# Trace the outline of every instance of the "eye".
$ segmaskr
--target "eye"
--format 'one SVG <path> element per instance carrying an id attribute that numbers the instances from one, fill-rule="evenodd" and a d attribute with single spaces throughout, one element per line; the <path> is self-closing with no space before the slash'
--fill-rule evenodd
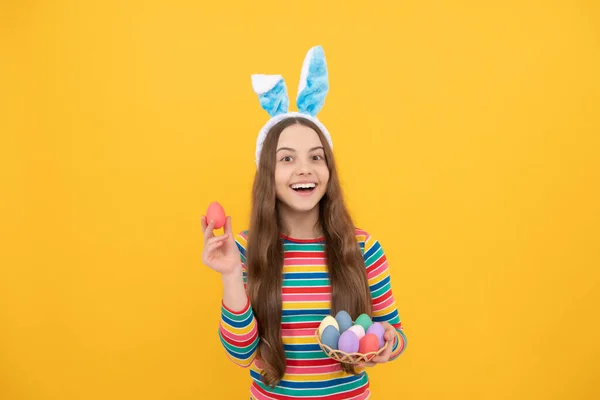
<path id="1" fill-rule="evenodd" d="M 288 155 L 289 156 L 285 156 L 280 159 L 280 161 L 286 162 L 290 162 L 292 161 L 292 157 Z"/>
<path id="2" fill-rule="evenodd" d="M 320 155 L 313 155 L 312 158 L 314 161 L 319 161 L 324 159 L 324 157 Z"/>

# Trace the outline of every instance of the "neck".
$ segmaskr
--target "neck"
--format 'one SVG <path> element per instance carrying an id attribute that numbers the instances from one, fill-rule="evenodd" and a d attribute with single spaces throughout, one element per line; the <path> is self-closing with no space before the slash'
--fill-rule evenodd
<path id="1" fill-rule="evenodd" d="M 297 239 L 313 239 L 321 237 L 323 234 L 321 226 L 319 222 L 319 207 L 318 205 L 310 211 L 299 211 L 293 210 L 283 204 L 279 203 L 277 209 L 282 229 L 284 235 Z"/>

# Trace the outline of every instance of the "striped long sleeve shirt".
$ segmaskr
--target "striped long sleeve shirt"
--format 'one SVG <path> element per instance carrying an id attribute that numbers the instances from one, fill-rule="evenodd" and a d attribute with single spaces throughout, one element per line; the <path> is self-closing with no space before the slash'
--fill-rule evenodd
<path id="1" fill-rule="evenodd" d="M 338 362 L 327 357 L 317 344 L 314 334 L 323 318 L 330 314 L 331 289 L 327 271 L 324 239 L 300 240 L 282 236 L 284 253 L 282 292 L 282 337 L 286 359 L 286 372 L 279 384 L 274 389 L 262 383 L 260 363 L 255 358 L 259 341 L 257 325 L 250 302 L 242 310 L 231 310 L 222 304 L 219 336 L 229 358 L 238 365 L 249 368 L 252 381 L 250 388 L 250 399 L 260 400 L 267 399 L 289 400 L 307 398 L 325 400 L 368 399 L 370 395 L 368 374 L 364 370 L 356 376 L 344 372 Z M 356 238 L 364 258 L 373 306 L 373 322 L 389 322 L 397 330 L 390 361 L 397 358 L 406 349 L 406 339 L 392 292 L 387 260 L 382 248 L 377 240 L 363 230 L 356 229 Z M 241 257 L 244 283 L 246 283 L 246 255 L 247 231 L 236 235 L 236 241 Z"/>

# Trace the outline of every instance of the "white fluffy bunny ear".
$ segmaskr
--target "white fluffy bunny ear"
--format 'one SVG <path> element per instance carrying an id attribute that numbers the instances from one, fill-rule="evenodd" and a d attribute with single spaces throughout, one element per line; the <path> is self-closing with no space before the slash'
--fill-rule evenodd
<path id="1" fill-rule="evenodd" d="M 315 46 L 309 50 L 303 63 L 300 80 L 297 101 L 296 101 L 299 112 L 315 116 L 320 111 L 324 104 L 326 96 L 329 90 L 328 72 L 323 48 L 320 46 Z"/>
<path id="2" fill-rule="evenodd" d="M 282 75 L 273 75 L 255 74 L 251 76 L 253 89 L 258 96 L 262 108 L 266 110 L 271 117 L 281 114 L 287 113 L 289 109 L 289 99 L 286 85 Z"/>

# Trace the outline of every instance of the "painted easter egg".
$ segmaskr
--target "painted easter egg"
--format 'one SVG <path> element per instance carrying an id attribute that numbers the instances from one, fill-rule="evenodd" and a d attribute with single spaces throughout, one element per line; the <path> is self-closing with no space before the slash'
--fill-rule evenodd
<path id="1" fill-rule="evenodd" d="M 336 327 L 332 325 L 326 326 L 321 335 L 321 342 L 325 345 L 329 346 L 331 349 L 338 350 L 338 341 L 340 337 L 340 333 Z"/>
<path id="2" fill-rule="evenodd" d="M 355 320 L 354 325 L 359 325 L 363 326 L 365 333 L 368 329 L 372 324 L 371 318 L 366 314 L 363 313 Z"/>
<path id="3" fill-rule="evenodd" d="M 336 330 L 338 330 L 339 333 L 339 327 L 337 322 L 334 317 L 330 316 L 326 316 L 322 321 L 320 324 L 318 331 L 319 331 L 319 336 L 322 337 L 323 332 L 327 326 L 334 326 Z"/>
<path id="4" fill-rule="evenodd" d="M 347 330 L 351 331 L 357 336 L 359 340 L 365 335 L 365 331 L 363 327 L 360 325 L 353 325 Z"/>
<path id="5" fill-rule="evenodd" d="M 338 323 L 340 333 L 344 332 L 353 325 L 352 319 L 351 318 L 349 314 L 345 311 L 341 310 L 336 314 L 335 318 Z"/>
<path id="6" fill-rule="evenodd" d="M 379 342 L 379 348 L 383 347 L 385 343 L 384 332 L 385 334 L 385 329 L 382 324 L 378 322 L 374 322 L 368 329 L 366 333 L 367 334 L 373 334 L 378 338 Z"/>
<path id="7" fill-rule="evenodd" d="M 375 352 L 379 349 L 379 340 L 376 335 L 372 334 L 366 334 L 359 342 L 359 353 L 363 354 Z"/>
<path id="8" fill-rule="evenodd" d="M 221 205 L 217 202 L 212 202 L 209 206 L 206 213 L 206 220 L 207 224 L 210 223 L 210 220 L 214 220 L 214 228 L 219 229 L 223 227 L 225 223 L 226 219 L 225 211 Z"/>
<path id="9" fill-rule="evenodd" d="M 348 353 L 356 353 L 359 349 L 359 339 L 352 331 L 348 330 L 341 334 L 339 339 L 338 346 L 339 350 Z"/>

